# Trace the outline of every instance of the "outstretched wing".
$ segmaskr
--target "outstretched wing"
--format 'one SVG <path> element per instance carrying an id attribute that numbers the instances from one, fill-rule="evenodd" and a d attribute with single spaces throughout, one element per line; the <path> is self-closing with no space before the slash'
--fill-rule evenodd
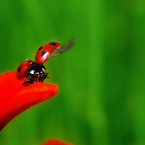
<path id="1" fill-rule="evenodd" d="M 71 48 L 75 45 L 75 40 L 73 36 L 66 44 L 59 45 L 55 50 L 54 49 L 50 55 L 49 54 L 48 60 L 51 58 L 56 56 L 66 51 Z"/>

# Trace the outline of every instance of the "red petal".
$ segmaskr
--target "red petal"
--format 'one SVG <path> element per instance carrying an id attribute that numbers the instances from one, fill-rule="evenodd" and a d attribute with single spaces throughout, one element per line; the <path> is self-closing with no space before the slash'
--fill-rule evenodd
<path id="1" fill-rule="evenodd" d="M 40 82 L 32 84 L 28 86 L 23 86 L 22 83 L 25 80 L 20 80 L 16 79 L 16 71 L 10 71 L 0 75 L 0 94 L 1 92 L 0 99 L 0 130 L 11 120 L 19 114 L 29 108 L 33 106 L 50 98 L 56 94 L 58 90 L 57 85 L 48 83 Z"/>
<path id="2" fill-rule="evenodd" d="M 74 144 L 62 141 L 61 141 L 57 139 L 52 139 L 50 140 L 49 140 L 42 144 L 43 145 L 74 145 Z"/>

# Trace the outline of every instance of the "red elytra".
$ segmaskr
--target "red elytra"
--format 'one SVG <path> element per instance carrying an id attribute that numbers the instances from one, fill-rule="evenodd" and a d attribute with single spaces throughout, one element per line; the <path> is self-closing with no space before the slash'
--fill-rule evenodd
<path id="1" fill-rule="evenodd" d="M 0 74 L 0 93 L 1 91 L 0 100 L 0 130 L 11 120 L 19 114 L 29 108 L 37 104 L 47 100 L 52 97 L 58 92 L 58 88 L 57 85 L 48 83 L 41 82 L 35 83 L 31 85 L 26 87 L 20 84 L 24 81 L 23 79 L 21 80 L 16 79 L 16 71 L 10 71 L 2 74 Z"/>
<path id="2" fill-rule="evenodd" d="M 47 60 L 49 56 L 60 44 L 61 43 L 55 42 L 51 42 L 47 43 L 43 45 L 37 50 L 36 54 L 35 63 L 43 64 L 46 60 L 47 62 Z"/>
<path id="3" fill-rule="evenodd" d="M 17 77 L 15 78 L 20 79 L 27 77 L 25 75 L 25 73 L 29 68 L 32 63 L 33 65 L 33 61 L 31 60 L 27 60 L 29 59 L 26 60 L 19 65 L 19 68 L 18 66 L 16 73 L 17 71 L 16 76 Z"/>

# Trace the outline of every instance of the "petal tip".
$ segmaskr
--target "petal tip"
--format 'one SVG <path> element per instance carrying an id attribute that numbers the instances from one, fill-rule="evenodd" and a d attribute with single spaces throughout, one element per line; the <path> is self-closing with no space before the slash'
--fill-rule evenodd
<path id="1" fill-rule="evenodd" d="M 40 145 L 73 145 L 75 144 L 64 141 L 53 138 L 47 141 Z"/>

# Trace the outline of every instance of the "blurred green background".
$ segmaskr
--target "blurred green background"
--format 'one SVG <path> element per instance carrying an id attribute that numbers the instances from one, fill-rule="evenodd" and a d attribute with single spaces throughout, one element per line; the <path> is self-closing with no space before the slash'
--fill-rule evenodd
<path id="1" fill-rule="evenodd" d="M 53 98 L 30 109 L 24 112 L 11 121 L 0 133 L 0 145 L 38 145 L 50 138 L 54 137 L 80 145 L 145 145 L 145 53 L 145 2 L 141 0 L 134 0 L 130 1 L 122 0 L 85 0 L 58 1 L 36 0 L 26 0 L 22 1 L 18 0 L 1 0 L 0 3 L 0 73 L 12 70 L 16 70 L 19 64 L 27 58 L 34 60 L 37 49 L 44 43 L 52 41 L 57 41 L 65 44 L 71 36 L 75 37 L 76 43 L 75 47 L 63 54 L 52 59 L 45 63 L 50 78 L 45 81 L 58 84 L 59 90 L 58 94 Z"/>

